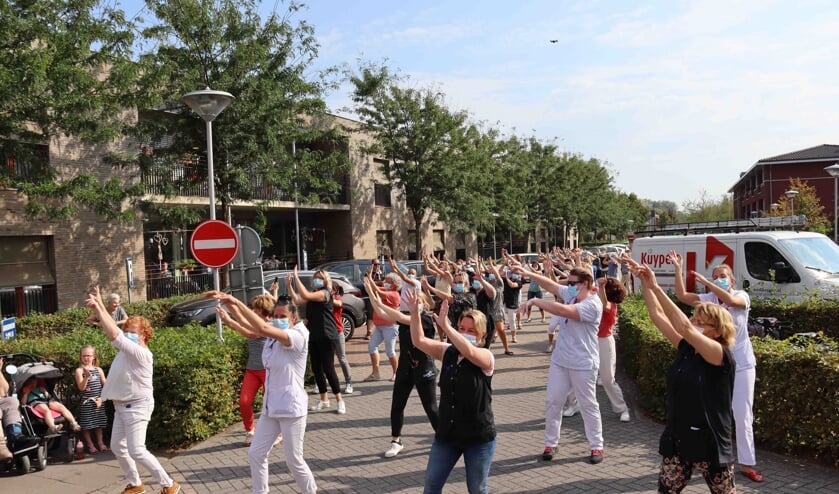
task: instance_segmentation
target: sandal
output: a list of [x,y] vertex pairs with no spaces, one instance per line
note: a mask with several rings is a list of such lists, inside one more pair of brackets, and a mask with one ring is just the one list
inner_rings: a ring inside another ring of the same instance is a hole
[[505,355],[509,355],[510,356],[514,355],[513,351],[508,350],[504,352]]
[[87,449],[88,453],[92,455],[94,455],[100,452],[96,447],[92,446],[88,446]]
[[363,380],[363,382],[371,382],[380,381],[381,379],[382,378],[378,375],[372,374]]
[[740,473],[754,482],[763,482],[764,480],[762,473],[756,470],[748,470],[750,471],[741,470]]
[[100,445],[98,448],[99,451],[101,452],[105,452],[109,451],[109,449],[108,447],[104,445]]

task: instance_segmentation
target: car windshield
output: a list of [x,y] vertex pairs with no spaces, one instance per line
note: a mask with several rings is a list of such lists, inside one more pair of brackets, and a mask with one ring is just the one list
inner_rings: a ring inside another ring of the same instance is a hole
[[782,240],[780,242],[788,252],[796,256],[805,267],[819,271],[835,274],[839,274],[839,247],[826,237],[813,237],[809,238],[798,238]]

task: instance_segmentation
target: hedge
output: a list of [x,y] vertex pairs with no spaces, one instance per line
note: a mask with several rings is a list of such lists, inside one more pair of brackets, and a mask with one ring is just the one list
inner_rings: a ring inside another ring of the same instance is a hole
[[[830,318],[835,321],[839,316],[839,310],[831,303],[817,308],[818,315],[808,319],[802,316],[796,327],[797,332],[818,332],[817,338],[794,338],[783,340],[752,337],[757,366],[753,411],[755,441],[762,448],[785,454],[797,454],[820,459],[824,462],[839,467],[839,364],[839,353],[836,342],[827,337],[820,324]],[[665,420],[666,372],[676,355],[676,350],[652,324],[641,296],[632,296],[623,301],[619,313],[619,331],[618,348],[625,371],[638,383],[643,408],[654,419],[661,421]],[[760,308],[779,314],[799,314],[795,308],[764,306]]]

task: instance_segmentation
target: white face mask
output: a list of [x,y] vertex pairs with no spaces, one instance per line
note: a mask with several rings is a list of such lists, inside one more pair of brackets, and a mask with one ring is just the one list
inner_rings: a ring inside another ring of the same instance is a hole
[[477,338],[474,334],[469,334],[461,333],[461,334],[472,346],[476,346],[477,344]]
[[136,333],[124,333],[124,336],[130,341],[136,344],[140,343],[139,342],[139,335]]

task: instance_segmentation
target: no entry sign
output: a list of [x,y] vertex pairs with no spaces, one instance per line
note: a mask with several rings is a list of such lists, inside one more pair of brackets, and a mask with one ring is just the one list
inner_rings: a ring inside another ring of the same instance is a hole
[[239,239],[235,229],[225,222],[218,220],[208,220],[198,225],[193,233],[190,244],[192,254],[198,262],[208,267],[218,268],[229,264],[235,257],[239,248]]

